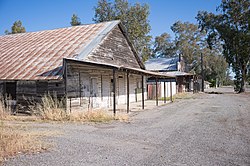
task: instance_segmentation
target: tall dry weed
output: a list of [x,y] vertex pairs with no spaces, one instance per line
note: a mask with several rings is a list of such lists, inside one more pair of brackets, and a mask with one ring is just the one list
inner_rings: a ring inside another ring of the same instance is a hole
[[63,104],[63,99],[59,100],[56,96],[57,95],[52,96],[49,94],[47,94],[42,97],[41,103],[36,103],[33,112],[38,112],[42,120],[53,121],[62,121],[83,122],[107,122],[112,120],[127,121],[128,121],[128,116],[122,115],[116,115],[115,117],[110,113],[108,111],[102,110],[81,111],[68,113],[66,112],[64,102]]
[[108,114],[108,112],[101,110],[91,110],[93,111],[81,112],[74,112],[70,114],[69,115],[69,119],[70,121],[81,122],[108,122],[115,119],[114,118],[111,114]]
[[4,97],[0,96],[0,119],[6,119],[10,116],[11,112],[9,107],[5,105],[6,101],[5,101]]
[[49,94],[43,95],[41,103],[37,104],[36,103],[36,108],[39,113],[41,116],[43,120],[60,121],[66,120],[67,118],[67,114],[65,110],[64,111],[63,100],[59,100],[56,95],[52,96]]

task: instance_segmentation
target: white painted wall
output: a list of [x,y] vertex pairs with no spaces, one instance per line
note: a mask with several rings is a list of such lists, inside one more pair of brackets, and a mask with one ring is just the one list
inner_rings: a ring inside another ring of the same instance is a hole
[[[80,73],[81,80],[80,78],[81,88],[81,108],[87,109],[88,108],[113,108],[113,84],[111,81],[113,78],[112,73],[98,73],[95,72],[91,73]],[[127,78],[126,73],[117,73],[116,86],[116,105],[123,104],[127,104]],[[135,90],[138,88],[141,88],[141,75],[130,74],[129,79],[129,102],[142,101],[142,93],[135,94]],[[71,98],[71,107],[80,106],[80,101],[79,97]],[[79,87],[79,83],[79,78],[75,78],[74,77],[74,81],[71,81],[72,87]],[[147,100],[146,83],[146,79],[144,79],[144,99]],[[69,98],[67,105],[69,109],[70,104],[70,100]],[[80,74],[75,74],[76,77]]]
[[[171,93],[170,88],[170,82],[165,82],[166,90],[166,97],[170,97],[171,94],[170,91]],[[172,82],[172,95],[175,95],[176,93],[176,82]],[[160,97],[164,97],[164,82],[161,82],[161,92]]]

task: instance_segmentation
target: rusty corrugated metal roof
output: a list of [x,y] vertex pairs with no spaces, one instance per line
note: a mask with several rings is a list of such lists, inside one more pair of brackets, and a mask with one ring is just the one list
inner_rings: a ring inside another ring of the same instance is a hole
[[[110,28],[110,24],[114,25],[115,22],[104,22],[106,23],[93,24],[77,26],[65,28],[35,32],[26,33],[11,35],[0,36],[0,80],[30,80],[53,79],[60,79],[62,76],[62,66],[63,58],[77,58],[84,48],[89,46],[93,40],[104,32],[106,33],[105,29]],[[118,24],[117,20],[115,24]]]

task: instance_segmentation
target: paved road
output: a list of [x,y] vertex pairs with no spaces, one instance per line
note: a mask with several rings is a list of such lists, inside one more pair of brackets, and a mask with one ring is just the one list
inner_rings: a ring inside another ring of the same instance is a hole
[[32,124],[38,128],[44,129],[59,130],[65,134],[50,138],[56,145],[49,151],[41,154],[33,155],[22,155],[14,158],[5,163],[7,165],[51,165],[55,166],[68,165],[108,165],[112,166],[117,165],[198,165],[250,165],[250,94],[240,94],[227,93],[223,94],[198,94],[193,98],[180,100],[166,106],[157,109],[145,111],[133,116],[130,123],[125,123],[115,122],[108,124],[98,124],[94,125],[78,124]]

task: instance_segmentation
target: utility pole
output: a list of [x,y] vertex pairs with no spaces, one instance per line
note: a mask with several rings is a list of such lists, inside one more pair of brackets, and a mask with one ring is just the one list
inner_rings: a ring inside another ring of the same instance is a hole
[[203,93],[204,91],[204,75],[203,62],[203,55],[201,52],[201,67],[202,81],[202,86],[201,87]]

